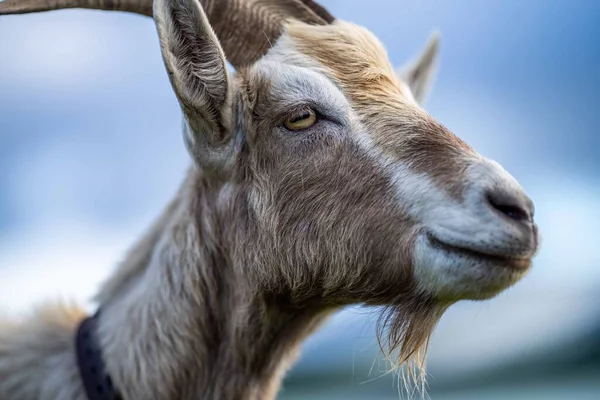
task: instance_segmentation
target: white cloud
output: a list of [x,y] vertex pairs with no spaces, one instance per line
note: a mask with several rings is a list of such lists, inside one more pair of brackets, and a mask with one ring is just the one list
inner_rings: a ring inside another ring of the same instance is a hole
[[52,96],[56,97],[64,87],[84,91],[102,89],[118,70],[131,69],[135,60],[151,58],[153,54],[146,48],[150,45],[158,46],[150,21],[122,13],[102,13],[78,10],[64,11],[3,17],[0,26],[0,47],[2,51],[2,61],[0,65],[0,80],[3,85],[23,91],[26,87],[35,91],[36,95],[52,90]]
[[0,297],[1,310],[9,312],[21,312],[45,300],[59,298],[75,300],[90,309],[90,300],[101,282],[107,278],[130,244],[137,237],[136,233],[128,233],[124,230],[116,231],[108,231],[98,226],[89,225],[81,219],[67,221],[56,220],[49,224],[22,231],[0,242],[0,280],[1,284]]

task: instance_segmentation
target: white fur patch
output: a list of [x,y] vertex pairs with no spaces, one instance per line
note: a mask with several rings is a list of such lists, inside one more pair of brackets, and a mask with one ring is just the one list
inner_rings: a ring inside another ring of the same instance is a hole
[[415,242],[413,272],[421,291],[447,299],[471,298],[476,299],[491,297],[518,280],[525,272],[481,260],[474,256],[451,252],[431,244],[428,234],[445,243],[461,247],[488,252],[500,251],[517,246],[515,252],[519,252],[519,242],[530,253],[532,249],[528,246],[529,236],[512,224],[501,219],[486,203],[483,193],[488,189],[502,187],[520,196],[525,196],[515,179],[495,163],[482,157],[473,157],[472,164],[465,175],[465,189],[463,202],[455,199],[438,186],[425,174],[413,171],[405,164],[392,159],[377,147],[363,128],[354,130],[352,134],[355,141],[387,171],[396,190],[397,199],[401,207],[416,222],[415,229],[421,233]]
[[500,185],[518,196],[525,196],[514,178],[484,158],[474,158],[471,166],[465,175],[464,201],[460,202],[450,197],[425,176],[412,173],[402,166],[395,169],[394,180],[400,202],[410,205],[406,208],[409,213],[427,233],[420,236],[415,246],[414,259],[414,273],[421,288],[440,297],[452,299],[469,298],[477,299],[490,297],[517,281],[527,271],[509,268],[486,258],[449,251],[432,244],[427,235],[431,235],[443,243],[488,254],[494,254],[530,257],[535,249],[530,231],[519,229],[519,225],[505,220],[494,211],[487,202],[485,192]]
[[432,246],[425,235],[420,235],[415,243],[413,270],[420,290],[434,295],[440,300],[450,302],[465,299],[484,299],[492,297],[519,280],[528,271],[514,269],[499,265],[487,263],[475,258],[459,254],[447,252]]

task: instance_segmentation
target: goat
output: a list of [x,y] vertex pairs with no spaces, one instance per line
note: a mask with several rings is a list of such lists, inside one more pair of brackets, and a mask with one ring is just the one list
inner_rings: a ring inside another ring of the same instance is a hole
[[[434,36],[420,56],[399,74],[391,65],[382,44],[368,29],[336,19],[313,0],[101,0],[8,0],[0,4],[0,15],[74,7],[128,11],[154,17],[165,67],[183,114],[183,138],[193,162],[178,192],[148,232],[136,243],[96,296],[101,311],[95,331],[107,372],[123,399],[273,399],[303,340],[339,308],[351,304],[385,306],[378,332],[386,352],[397,348],[399,364],[412,360],[421,368],[427,342],[439,318],[450,305],[462,299],[490,299],[525,276],[538,247],[533,204],[515,179],[497,163],[482,156],[429,115],[421,106],[436,66],[438,39]],[[0,325],[0,398],[4,400],[86,400],[77,362],[74,336],[86,313],[74,306],[49,303],[26,319]],[[236,68],[235,74],[227,70],[226,59]]]

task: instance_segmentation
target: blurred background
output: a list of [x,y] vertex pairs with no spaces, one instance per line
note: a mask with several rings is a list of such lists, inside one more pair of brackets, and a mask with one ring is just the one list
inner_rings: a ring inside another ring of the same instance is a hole
[[[433,28],[442,33],[441,63],[437,81],[426,108],[439,120],[482,153],[498,161],[521,182],[536,204],[543,245],[530,274],[519,284],[488,302],[463,302],[452,307],[442,319],[432,339],[429,354],[429,396],[434,400],[469,399],[600,399],[600,135],[596,124],[600,107],[600,3],[589,0],[479,0],[445,2],[430,0],[321,0],[335,16],[369,27],[387,46],[391,60],[399,65],[420,51]],[[68,10],[0,18],[0,312],[20,312],[48,297],[74,298],[85,304],[116,263],[174,193],[189,163],[182,141],[179,109],[164,70],[152,20],[124,13]],[[353,307],[338,314],[305,344],[302,357],[286,379],[280,399],[399,399],[398,378],[386,373],[388,366],[379,353],[374,334],[377,310]]]

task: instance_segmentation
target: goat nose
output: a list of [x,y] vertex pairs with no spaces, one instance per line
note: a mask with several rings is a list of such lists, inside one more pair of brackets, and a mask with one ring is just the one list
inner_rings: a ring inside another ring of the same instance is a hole
[[499,189],[488,190],[486,193],[486,201],[490,208],[503,217],[519,223],[528,223],[533,221],[534,211],[534,205],[530,198],[523,192],[519,190],[511,190],[507,188],[497,188]]

